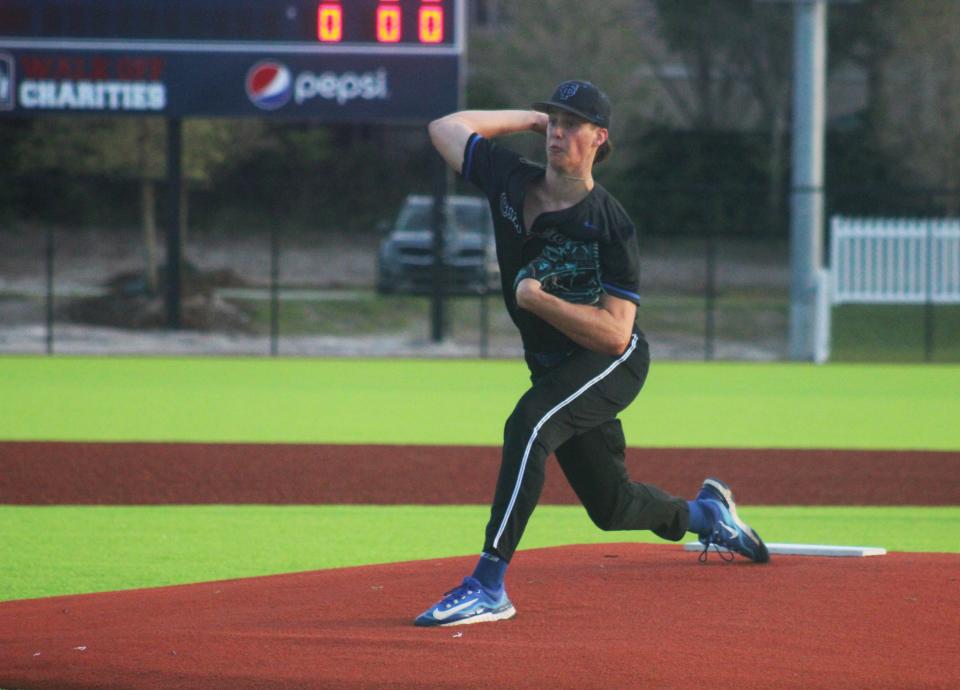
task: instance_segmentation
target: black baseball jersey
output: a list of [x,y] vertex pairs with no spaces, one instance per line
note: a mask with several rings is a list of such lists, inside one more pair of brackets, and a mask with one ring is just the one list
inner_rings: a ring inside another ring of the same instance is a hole
[[504,301],[511,318],[519,329],[525,350],[530,354],[549,356],[572,352],[580,347],[564,334],[532,313],[517,307],[513,286],[518,271],[541,253],[548,242],[572,242],[596,243],[602,287],[610,295],[639,304],[639,249],[635,227],[620,203],[597,183],[585,198],[570,208],[559,211],[541,213],[527,233],[523,216],[525,195],[532,182],[545,175],[545,168],[477,134],[472,134],[466,145],[461,175],[481,189],[487,197],[493,214],[498,262],[500,268]]

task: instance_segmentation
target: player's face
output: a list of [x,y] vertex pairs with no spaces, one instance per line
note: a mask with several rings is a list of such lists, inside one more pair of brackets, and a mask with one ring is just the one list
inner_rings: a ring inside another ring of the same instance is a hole
[[549,112],[546,136],[546,149],[548,162],[557,169],[570,174],[592,167],[597,148],[606,140],[606,130],[576,116],[562,111]]

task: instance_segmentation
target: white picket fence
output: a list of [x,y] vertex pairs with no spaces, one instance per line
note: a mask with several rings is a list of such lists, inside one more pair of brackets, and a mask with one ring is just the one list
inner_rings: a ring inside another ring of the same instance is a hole
[[912,219],[832,217],[831,222],[830,301],[834,304],[852,303],[949,304],[960,303],[960,219]]
[[960,304],[960,219],[928,219],[862,218],[835,216],[830,221],[831,237],[830,268],[818,272],[814,332],[814,360],[819,363],[829,360],[832,334],[832,306],[846,303],[883,304]]

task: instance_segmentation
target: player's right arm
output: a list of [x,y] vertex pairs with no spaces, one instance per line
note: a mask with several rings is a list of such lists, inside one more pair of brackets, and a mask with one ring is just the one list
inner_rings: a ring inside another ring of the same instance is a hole
[[433,121],[428,125],[428,131],[434,146],[447,163],[458,173],[462,171],[465,148],[468,140],[473,133],[477,133],[486,138],[526,131],[545,133],[548,116],[542,112],[521,110],[497,110],[493,111],[469,110],[453,113]]

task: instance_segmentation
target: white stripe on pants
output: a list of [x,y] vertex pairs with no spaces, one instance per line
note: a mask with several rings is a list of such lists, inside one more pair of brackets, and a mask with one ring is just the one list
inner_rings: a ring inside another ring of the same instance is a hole
[[528,460],[532,447],[539,431],[542,427],[551,417],[586,391],[607,376],[628,358],[633,352],[637,344],[638,338],[635,333],[631,339],[630,345],[623,354],[602,372],[588,381],[572,394],[548,411],[535,426],[527,443],[522,459],[516,483],[509,502],[499,528],[493,541],[493,547],[496,548],[504,531],[520,490]]

